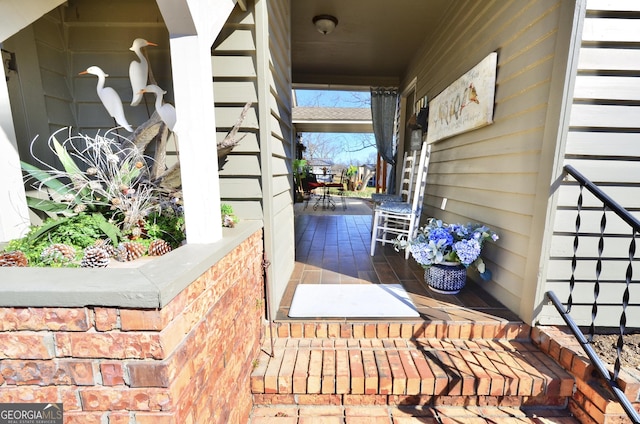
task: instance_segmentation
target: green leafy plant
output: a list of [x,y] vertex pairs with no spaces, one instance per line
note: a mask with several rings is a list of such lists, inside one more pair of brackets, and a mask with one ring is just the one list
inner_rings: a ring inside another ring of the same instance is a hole
[[345,174],[347,178],[347,190],[351,191],[355,191],[355,190],[358,185],[356,180],[358,173],[358,166],[354,165],[350,165],[347,169]]
[[[114,248],[124,241],[134,240],[147,247],[155,240],[162,239],[175,249],[185,242],[185,222],[179,189],[160,184],[159,179],[152,180],[154,161],[142,154],[137,146],[144,144],[121,137],[113,130],[91,137],[84,135],[71,135],[71,129],[63,142],[58,139],[63,129],[54,133],[47,141],[47,146],[59,161],[61,169],[50,165],[33,154],[35,139],[31,146],[32,155],[38,166],[23,162],[22,168],[40,196],[27,198],[29,207],[53,216],[48,218],[39,227],[33,227],[25,237],[10,242],[5,250],[20,250],[26,254],[30,266],[76,266],[86,247],[91,246],[99,239],[108,239]],[[54,255],[55,265],[50,258],[42,258],[42,252],[53,244],[65,244],[76,250],[76,260],[61,261]],[[230,205],[221,204],[222,226],[233,227],[239,220]]]
[[233,209],[231,205],[225,204],[221,204],[221,211],[222,225],[225,227],[234,227],[239,221],[238,217],[235,214]]
[[40,166],[21,163],[27,177],[40,196],[26,199],[31,208],[54,216],[45,220],[42,225],[35,227],[22,239],[11,241],[5,250],[22,250],[26,255],[30,266],[47,266],[47,261],[41,258],[42,250],[54,243],[65,244],[74,248],[77,255],[82,255],[83,249],[94,244],[97,239],[109,239],[111,245],[115,247],[122,241],[134,240],[147,246],[155,239],[162,239],[175,248],[180,246],[185,238],[185,225],[179,190],[162,189],[149,179],[154,161],[143,155],[132,141],[121,137],[112,130],[103,135],[98,134],[94,137],[68,134],[64,141],[58,141],[63,129],[54,133],[47,141],[47,146],[62,165],[59,169],[39,159],[33,153],[35,141],[31,145],[33,158]]
[[109,239],[113,246],[117,246],[123,236],[118,227],[108,222],[104,216],[99,213],[79,214],[66,217],[48,218],[39,226],[33,226],[25,236],[19,239],[11,240],[6,247],[5,251],[19,250],[25,253],[30,266],[78,266],[73,262],[66,264],[55,264],[41,257],[42,251],[49,246],[56,243],[68,245],[75,248],[77,261],[81,258],[83,249],[94,244],[97,239]]
[[182,245],[185,239],[185,222],[183,214],[173,213],[153,213],[145,220],[145,231],[148,240],[162,239],[168,242],[174,249]]
[[301,193],[303,189],[302,184],[302,180],[307,174],[307,160],[303,159],[294,159],[292,164],[295,183],[296,188]]

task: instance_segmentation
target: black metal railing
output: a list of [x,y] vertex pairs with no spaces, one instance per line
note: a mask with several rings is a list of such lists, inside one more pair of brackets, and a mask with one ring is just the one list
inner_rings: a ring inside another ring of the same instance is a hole
[[[623,348],[627,322],[626,313],[630,298],[629,288],[632,282],[633,272],[633,261],[635,256],[636,244],[635,239],[640,230],[640,221],[603,192],[599,187],[585,177],[570,165],[565,165],[563,170],[577,181],[580,189],[577,201],[577,213],[575,221],[575,229],[573,245],[573,255],[571,261],[571,276],[569,282],[569,293],[567,301],[564,305],[553,291],[548,291],[546,294],[578,341],[596,369],[609,386],[631,420],[635,423],[640,423],[640,416],[617,383],[618,376],[621,368],[621,353]],[[598,297],[600,293],[601,284],[607,284],[601,280],[605,234],[607,222],[606,214],[609,210],[629,225],[630,239],[628,250],[628,263],[624,280],[626,285],[621,301],[621,312],[619,320],[619,333],[616,345],[616,358],[612,373],[608,371],[605,365],[598,356],[590,343],[595,335],[595,322],[598,311]],[[583,208],[583,194],[584,188],[602,202],[602,215],[600,221],[600,226],[595,273],[595,280],[593,281],[594,295],[591,307],[591,323],[589,329],[589,338],[586,337],[570,315],[573,304],[573,293],[576,283],[575,273],[578,261],[577,253],[579,244],[581,225],[581,212]]]

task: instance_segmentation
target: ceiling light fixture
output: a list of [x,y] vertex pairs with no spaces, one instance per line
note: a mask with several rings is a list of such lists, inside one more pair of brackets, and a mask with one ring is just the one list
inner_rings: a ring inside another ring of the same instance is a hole
[[338,19],[333,16],[324,14],[322,15],[318,15],[312,18],[313,23],[318,31],[323,34],[326,35],[330,33],[334,30],[338,23]]

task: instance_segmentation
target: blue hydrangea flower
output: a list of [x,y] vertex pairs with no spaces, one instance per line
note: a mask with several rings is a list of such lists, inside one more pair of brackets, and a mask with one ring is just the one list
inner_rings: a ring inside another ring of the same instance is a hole
[[445,228],[438,227],[432,230],[429,234],[428,239],[433,241],[437,243],[444,239],[443,246],[450,246],[453,242],[453,237],[449,231]]
[[481,252],[481,247],[479,242],[475,238],[470,240],[462,240],[455,243],[453,247],[458,257],[463,265],[468,266],[476,260],[479,256]]

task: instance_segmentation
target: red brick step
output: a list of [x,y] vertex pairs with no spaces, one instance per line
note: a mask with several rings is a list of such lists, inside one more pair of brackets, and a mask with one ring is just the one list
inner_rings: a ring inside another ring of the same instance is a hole
[[[255,404],[403,405],[464,405],[493,406],[552,405],[563,406],[573,391],[575,379],[530,342],[501,339],[448,339],[426,338],[411,339],[401,338],[372,339],[344,338],[317,338],[276,338],[273,358],[263,353],[251,375],[251,387]],[[267,344],[262,351],[269,352],[271,347]]]

